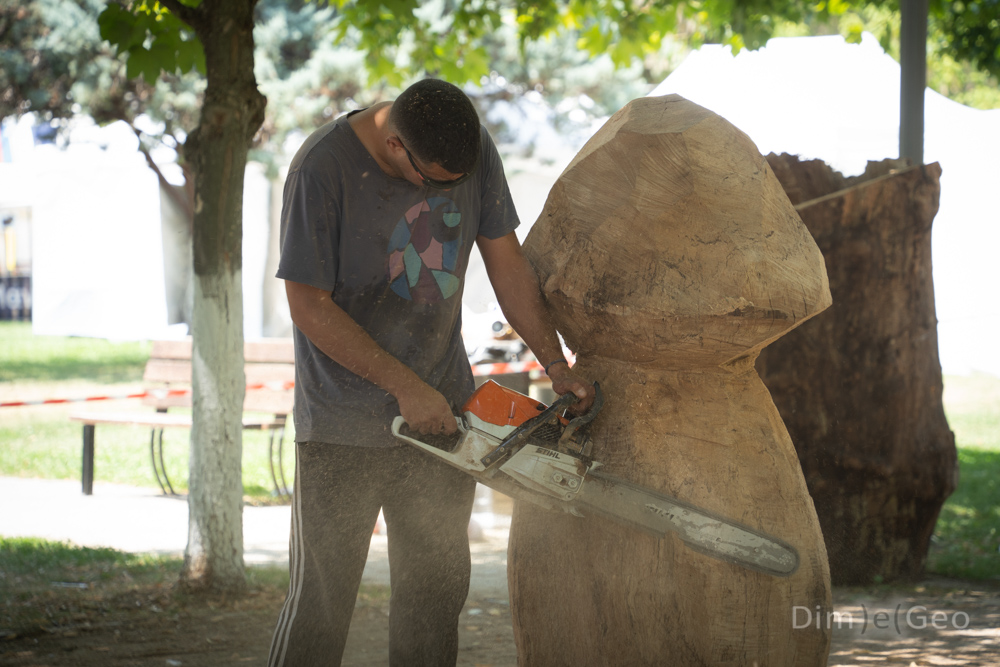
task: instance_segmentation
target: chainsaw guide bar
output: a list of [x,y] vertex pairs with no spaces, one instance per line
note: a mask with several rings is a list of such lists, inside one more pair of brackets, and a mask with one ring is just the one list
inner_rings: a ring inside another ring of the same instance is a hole
[[642,531],[659,539],[674,532],[687,546],[708,556],[777,577],[791,576],[800,566],[796,549],[786,542],[702,508],[598,471],[600,464],[589,457],[593,445],[585,429],[603,406],[603,396],[596,382],[597,397],[591,410],[584,416],[568,419],[561,413],[577,399],[569,393],[549,406],[490,381],[482,385],[463,407],[463,415],[456,418],[457,432],[451,436],[425,435],[410,430],[401,416],[395,419],[391,428],[396,437],[473,476],[477,481],[515,499],[526,500],[549,509],[561,510],[576,516],[599,516]]

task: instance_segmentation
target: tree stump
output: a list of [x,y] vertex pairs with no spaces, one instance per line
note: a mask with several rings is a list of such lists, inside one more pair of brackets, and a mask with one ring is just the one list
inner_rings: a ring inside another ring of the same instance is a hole
[[758,665],[799,667],[825,664],[831,634],[825,618],[804,628],[805,613],[831,612],[827,557],[815,512],[790,438],[752,363],[762,347],[831,305],[823,257],[772,172],[749,138],[721,117],[678,96],[637,99],[612,117],[562,174],[524,245],[557,326],[577,356],[577,370],[603,387],[607,403],[593,425],[594,455],[607,472],[732,518],[791,543],[800,553],[801,568],[786,579],[765,575],[693,551],[671,534],[661,541],[598,517],[577,518],[517,503],[510,533],[508,575],[518,656],[522,665]]
[[956,449],[943,409],[941,368],[938,358],[935,309],[931,267],[931,224],[938,207],[940,166],[935,164],[890,171],[898,162],[872,163],[862,178],[845,179],[821,162],[771,155],[768,159],[825,256],[835,303],[831,309],[761,354],[758,368],[793,438],[825,537],[834,584],[867,584],[876,579],[914,578],[922,573],[931,537],[941,506],[957,484]]

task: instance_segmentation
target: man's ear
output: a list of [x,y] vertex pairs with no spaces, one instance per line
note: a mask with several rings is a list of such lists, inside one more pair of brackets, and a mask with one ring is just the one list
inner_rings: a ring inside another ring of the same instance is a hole
[[387,136],[386,140],[386,144],[390,150],[394,151],[401,151],[405,150],[404,146],[397,134],[394,133]]

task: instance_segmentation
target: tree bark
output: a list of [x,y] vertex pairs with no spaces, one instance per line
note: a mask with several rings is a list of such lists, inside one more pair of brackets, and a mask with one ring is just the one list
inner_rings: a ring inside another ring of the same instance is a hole
[[795,157],[771,155],[768,159],[792,198],[801,202],[796,208],[825,256],[835,306],[762,352],[757,365],[792,436],[823,529],[834,584],[868,584],[875,580],[909,579],[921,575],[939,510],[957,484],[956,449],[942,406],[942,375],[938,358],[935,309],[931,267],[931,223],[938,208],[940,167],[936,164],[889,172],[898,162],[871,165],[864,178],[845,180],[820,161],[800,162]]
[[242,203],[244,172],[251,139],[262,122],[265,100],[257,89],[253,68],[253,0],[202,3],[198,8],[170,6],[194,28],[206,51],[207,86],[200,124],[186,142],[194,173],[195,186],[194,251],[195,297],[193,324],[193,427],[191,433],[189,496],[189,536],[182,581],[188,588],[235,590],[245,586],[242,527],[242,411],[245,383],[243,367],[242,262]]
[[750,140],[724,119],[677,96],[636,100],[609,120],[560,177],[525,244],[555,323],[576,355],[578,372],[603,386],[607,404],[592,425],[593,455],[606,472],[732,518],[790,543],[798,550],[802,564],[793,575],[779,579],[697,553],[671,534],[660,541],[602,518],[577,518],[517,502],[511,529],[508,572],[515,636],[521,665],[571,665],[728,664],[800,667],[825,664],[831,633],[827,624],[793,627],[795,608],[830,612],[829,576],[820,527],[789,437],[752,363],[760,348],[829,306],[830,298],[822,257],[773,174]]

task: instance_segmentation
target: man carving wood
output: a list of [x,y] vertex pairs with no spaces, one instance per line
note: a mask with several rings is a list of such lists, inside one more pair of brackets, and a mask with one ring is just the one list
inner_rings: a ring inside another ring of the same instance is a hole
[[497,152],[468,98],[454,85],[429,78],[410,87],[394,102],[377,105],[332,122],[310,136],[291,164],[282,211],[282,254],[278,277],[284,279],[295,330],[297,459],[290,545],[291,587],[274,634],[269,666],[339,664],[376,519],[381,507],[387,524],[391,583],[389,655],[391,665],[453,665],[456,659],[458,617],[469,589],[470,557],[467,532],[475,485],[474,480],[400,443],[390,432],[391,421],[400,414],[415,431],[430,435],[456,431],[454,412],[475,389],[461,336],[461,299],[464,274],[473,245],[478,246],[504,314],[547,369],[557,392],[576,394],[580,411],[593,401],[594,389],[569,369],[514,231],[518,223]]

